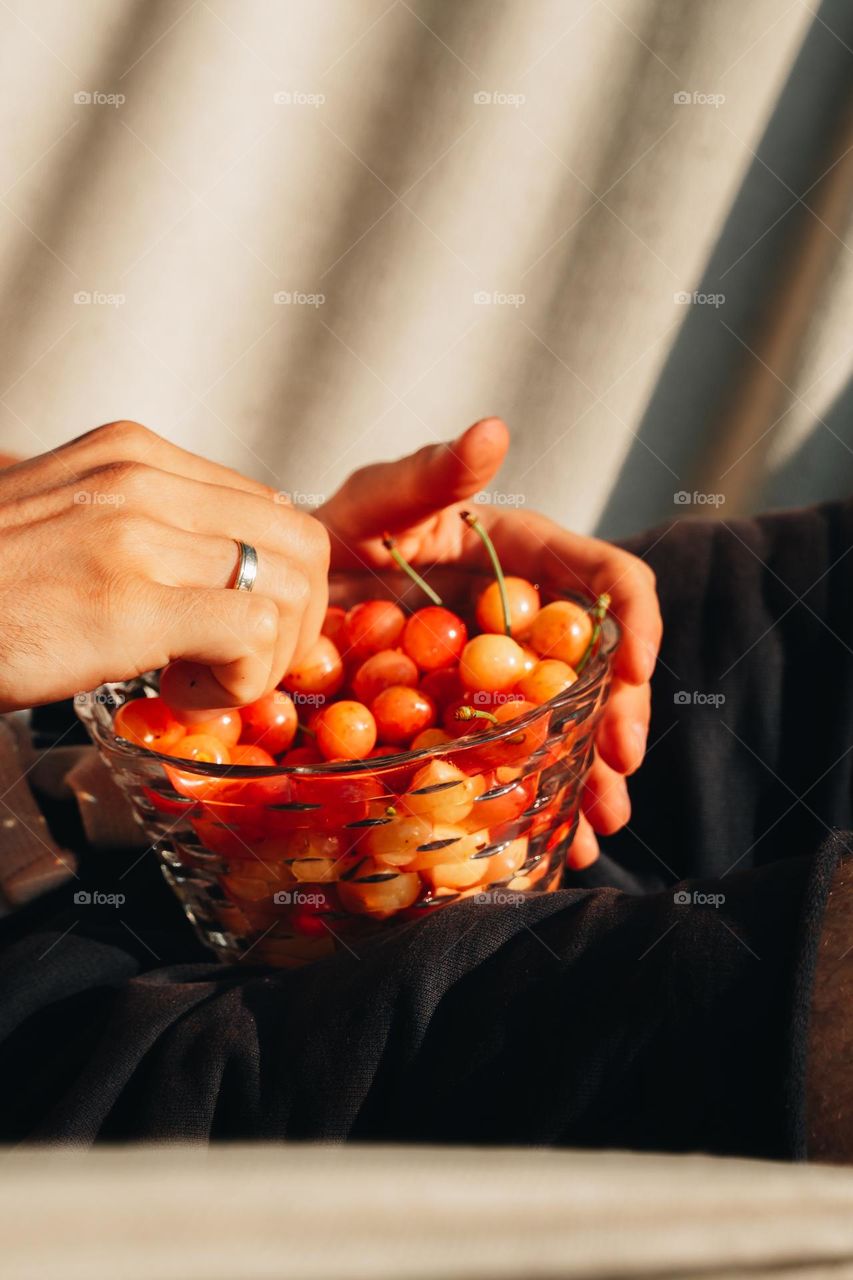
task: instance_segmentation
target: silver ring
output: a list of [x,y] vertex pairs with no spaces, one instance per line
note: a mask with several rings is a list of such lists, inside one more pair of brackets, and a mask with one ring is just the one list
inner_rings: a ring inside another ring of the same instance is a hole
[[237,540],[240,557],[233,589],[248,592],[252,591],[257,576],[258,566],[258,556],[254,547],[241,541]]

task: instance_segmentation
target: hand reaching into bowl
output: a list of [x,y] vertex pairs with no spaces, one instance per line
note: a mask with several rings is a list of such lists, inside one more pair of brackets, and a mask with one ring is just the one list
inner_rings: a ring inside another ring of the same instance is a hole
[[[582,816],[569,860],[576,867],[588,865],[599,855],[595,833],[610,834],[629,821],[630,803],[624,776],[638,769],[644,754],[650,714],[650,682],[662,631],[653,573],[643,561],[601,540],[571,533],[538,513],[477,504],[474,510],[491,535],[506,571],[535,581],[540,576],[593,597],[609,592],[612,611],[624,633],[615,661],[613,690],[596,735],[596,756],[585,787]],[[484,564],[483,544],[458,516],[473,496],[487,486],[500,467],[508,448],[509,434],[504,422],[493,418],[476,423],[452,443],[430,446],[398,461],[373,465],[355,472],[317,513],[330,533],[332,568],[387,567],[391,561],[381,537],[387,531],[394,535],[399,551],[414,564],[458,563]]]
[[[250,702],[272,689],[293,660],[311,647],[322,623],[327,597],[329,538],[319,521],[284,504],[273,490],[185,451],[136,423],[120,422],[95,429],[59,449],[0,471],[0,581],[4,613],[0,636],[0,711],[47,702],[160,667],[174,659],[186,660],[173,669],[170,695],[177,706],[229,707]],[[238,560],[237,539],[257,547],[259,564],[254,592],[223,590],[233,583]]]

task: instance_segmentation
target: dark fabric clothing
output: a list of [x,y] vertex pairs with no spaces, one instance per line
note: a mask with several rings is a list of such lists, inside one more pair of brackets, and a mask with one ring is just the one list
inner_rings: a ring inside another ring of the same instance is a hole
[[[634,816],[592,869],[567,875],[565,890],[504,908],[463,902],[361,948],[292,972],[211,963],[180,915],[151,858],[83,856],[84,881],[20,912],[0,928],[0,1138],[41,1140],[266,1138],[552,1144],[705,1151],[788,1158],[804,1154],[803,1096],[810,983],[828,883],[850,828],[851,564],[853,505],[835,505],[726,526],[681,522],[631,542],[657,572],[667,633],[656,677],[649,758],[632,785]],[[123,907],[74,909],[73,892],[85,887],[126,894]]]

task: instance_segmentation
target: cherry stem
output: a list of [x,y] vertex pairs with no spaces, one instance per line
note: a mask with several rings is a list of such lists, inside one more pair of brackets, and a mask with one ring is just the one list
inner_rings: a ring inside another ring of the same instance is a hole
[[477,516],[472,515],[469,511],[460,511],[460,518],[479,536],[489,556],[494,570],[499,592],[504,622],[504,630],[506,635],[511,636],[511,622],[510,611],[503,572],[498,555],[491,537]]
[[576,674],[580,675],[595,651],[601,632],[604,619],[611,603],[611,599],[608,593],[603,593],[598,598],[591,611],[593,619],[593,628],[587,648],[575,668]]
[[498,724],[499,722],[496,716],[491,712],[485,709],[473,707],[469,705],[460,705],[455,712],[455,719],[462,721],[468,721],[476,718],[488,720],[494,724]]
[[444,603],[441,598],[429,585],[404,557],[397,547],[394,538],[386,532],[382,538],[383,545],[399,568],[404,571],[415,584],[424,592],[434,605],[440,606]]

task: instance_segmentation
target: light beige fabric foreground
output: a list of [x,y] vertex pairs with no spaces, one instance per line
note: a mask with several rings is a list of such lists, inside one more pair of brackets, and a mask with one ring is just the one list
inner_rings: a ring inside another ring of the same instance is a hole
[[[99,422],[129,416],[305,499],[328,493],[353,466],[449,435],[483,414],[502,413],[518,430],[500,496],[543,509],[577,528],[624,532],[675,512],[673,493],[698,489],[728,495],[725,509],[817,500],[849,490],[853,251],[849,237],[853,84],[849,0],[318,0],[13,0],[0,6],[0,402],[0,447],[35,453]],[[725,294],[723,304],[678,300],[711,290]]]
[[792,1279],[853,1276],[853,1170],[689,1157],[574,1152],[265,1145],[235,1147],[106,1149],[87,1154],[56,1150],[7,1154],[0,1165],[0,1271],[19,1280],[266,1280],[274,1277],[289,1280],[520,1280],[524,1278],[601,1277],[777,1276]]

